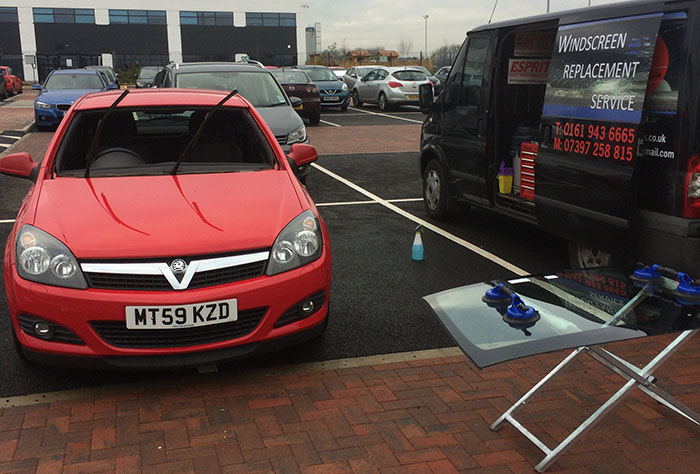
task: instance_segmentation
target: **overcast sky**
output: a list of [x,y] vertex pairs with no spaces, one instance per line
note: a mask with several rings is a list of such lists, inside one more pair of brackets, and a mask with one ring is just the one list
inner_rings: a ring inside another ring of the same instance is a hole
[[[494,4],[494,0],[442,0],[438,1],[414,0],[298,0],[310,7],[304,11],[306,25],[298,25],[302,27],[310,26],[315,22],[321,22],[321,38],[323,50],[335,41],[340,48],[344,41],[349,49],[380,46],[397,51],[401,40],[412,41],[412,54],[416,55],[425,48],[425,24],[424,15],[429,15],[427,40],[429,53],[444,44],[462,43],[468,29],[488,22]],[[493,18],[493,22],[545,13],[548,0],[499,0]],[[588,7],[589,0],[550,0],[550,11]],[[590,0],[592,6],[616,2],[621,0]]]

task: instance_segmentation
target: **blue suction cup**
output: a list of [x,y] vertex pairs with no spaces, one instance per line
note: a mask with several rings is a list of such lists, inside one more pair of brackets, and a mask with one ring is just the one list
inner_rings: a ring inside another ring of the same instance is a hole
[[488,304],[489,306],[494,307],[503,305],[507,305],[510,300],[510,295],[513,292],[509,291],[502,283],[496,286],[489,289],[485,293],[482,297],[482,301]]
[[696,284],[686,273],[680,272],[677,274],[678,286],[672,293],[677,297],[678,302],[684,305],[696,304],[700,303],[700,284]]
[[634,285],[639,287],[643,287],[650,283],[657,283],[661,281],[661,274],[658,269],[660,265],[655,264],[641,269],[636,270],[630,278]]
[[534,308],[527,306],[517,294],[511,294],[511,306],[509,306],[507,312],[503,316],[503,320],[509,324],[520,327],[521,326],[530,326],[540,319],[540,315]]

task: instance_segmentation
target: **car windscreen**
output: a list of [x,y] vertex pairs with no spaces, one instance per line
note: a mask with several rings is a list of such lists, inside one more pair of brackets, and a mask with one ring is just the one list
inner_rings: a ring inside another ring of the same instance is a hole
[[308,69],[304,69],[304,71],[309,77],[313,81],[337,81],[338,79],[334,73],[330,69],[318,68],[312,68]]
[[101,89],[105,86],[97,74],[52,74],[47,80],[44,86],[44,89],[56,90],[61,89]]
[[[90,177],[111,176],[163,175],[169,173],[202,124],[209,109],[196,107],[166,108],[143,107],[139,108],[116,108],[106,118],[90,170]],[[178,174],[255,171],[273,168],[277,160],[263,132],[245,108],[223,107],[216,112],[204,127],[201,136],[182,161]],[[58,176],[82,177],[89,157],[92,143],[99,120],[104,116],[105,110],[77,111],[60,143],[55,163],[55,171]]]
[[230,91],[235,89],[255,107],[269,107],[287,104],[284,93],[280,88],[270,73],[265,71],[210,71],[206,72],[181,72],[176,75],[175,87],[222,90]]
[[304,72],[297,70],[276,70],[278,71],[273,71],[273,75],[283,84],[307,84],[310,82],[308,76]]
[[153,79],[156,75],[159,72],[160,68],[154,67],[145,67],[140,70],[138,78],[143,79]]
[[404,70],[402,71],[397,71],[392,74],[395,78],[399,80],[410,81],[427,81],[426,75],[418,71]]

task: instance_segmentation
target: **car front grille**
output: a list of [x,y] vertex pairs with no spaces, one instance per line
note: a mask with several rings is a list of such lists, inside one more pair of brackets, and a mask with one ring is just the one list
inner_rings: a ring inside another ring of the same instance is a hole
[[219,257],[199,259],[189,259],[189,263],[182,259],[165,259],[159,262],[81,262],[81,268],[90,288],[112,290],[157,291],[185,290],[215,286],[259,277],[264,274],[269,252],[264,250],[250,253]]
[[277,135],[275,137],[277,141],[280,145],[285,145],[287,142],[287,135]]
[[321,91],[326,95],[336,95],[341,93],[341,91],[339,90],[323,90],[325,91]]
[[56,107],[59,110],[66,111],[70,109],[71,105],[72,104],[57,104]]
[[266,306],[237,312],[239,317],[234,322],[190,328],[176,329],[143,329],[133,330],[127,329],[125,321],[91,321],[90,325],[104,341],[115,347],[148,349],[149,348],[164,348],[187,347],[231,340],[243,337],[251,333],[260,323],[267,311]]
[[[169,291],[174,289],[163,275],[140,275],[97,273],[84,273],[89,287],[98,289],[148,291]],[[263,275],[266,262],[262,261],[234,267],[197,273],[189,284],[188,289],[193,289],[219,285],[258,277]]]

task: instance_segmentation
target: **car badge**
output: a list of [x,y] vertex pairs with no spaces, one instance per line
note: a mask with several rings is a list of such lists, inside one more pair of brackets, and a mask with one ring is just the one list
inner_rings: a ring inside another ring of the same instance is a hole
[[291,91],[295,91],[295,87],[293,86],[289,86],[288,90]]
[[171,262],[170,267],[171,271],[175,274],[184,274],[186,271],[188,266],[186,262],[182,259],[176,259]]

